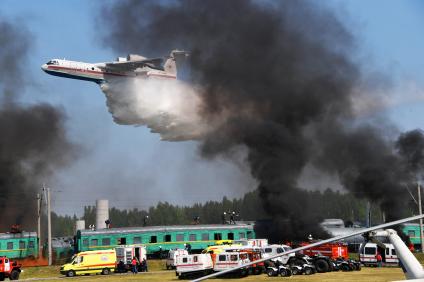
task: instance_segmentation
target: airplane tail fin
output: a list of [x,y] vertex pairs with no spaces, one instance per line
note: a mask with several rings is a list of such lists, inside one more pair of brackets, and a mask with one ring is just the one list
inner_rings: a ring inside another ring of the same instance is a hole
[[174,50],[173,50],[167,60],[165,61],[164,66],[164,70],[169,73],[175,75],[177,75],[177,70],[179,65],[181,65],[181,64],[186,57],[188,57],[188,53],[184,51]]

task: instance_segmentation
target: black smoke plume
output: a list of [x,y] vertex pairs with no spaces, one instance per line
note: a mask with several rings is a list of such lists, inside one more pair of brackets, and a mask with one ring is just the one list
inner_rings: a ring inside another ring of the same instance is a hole
[[12,224],[19,224],[24,230],[33,231],[37,224],[37,215],[36,194],[40,192],[44,181],[48,183],[55,171],[67,164],[73,158],[76,147],[68,140],[64,126],[65,116],[61,110],[47,104],[40,104],[28,106],[21,106],[18,101],[19,95],[24,89],[27,83],[28,75],[23,73],[22,66],[26,65],[31,44],[31,35],[22,24],[16,25],[5,20],[0,20],[0,148],[0,208],[2,215],[0,221],[0,232],[9,231]]
[[218,119],[224,120],[201,141],[200,150],[203,157],[212,158],[218,155],[231,156],[231,151],[240,146],[247,147],[247,160],[254,178],[258,180],[262,204],[272,219],[272,228],[264,231],[275,238],[304,239],[310,232],[319,237],[325,236],[318,225],[321,215],[314,213],[314,202],[307,199],[305,191],[298,187],[297,181],[306,165],[311,164],[325,173],[336,174],[345,188],[359,197],[365,197],[381,205],[388,220],[401,216],[404,206],[405,190],[402,185],[411,180],[405,168],[403,159],[381,126],[370,124],[365,125],[355,120],[354,101],[360,97],[355,94],[364,77],[362,65],[356,58],[357,48],[354,36],[331,10],[314,1],[249,1],[245,0],[167,1],[136,1],[126,0],[104,8],[100,17],[102,24],[106,25],[104,43],[118,52],[135,52],[149,56],[165,55],[172,49],[177,48],[190,51],[191,83],[201,86],[203,106],[200,113],[204,120],[211,123]]

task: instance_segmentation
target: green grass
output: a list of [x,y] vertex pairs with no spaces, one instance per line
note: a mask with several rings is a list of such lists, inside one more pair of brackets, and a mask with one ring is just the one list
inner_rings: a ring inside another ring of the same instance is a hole
[[[293,276],[289,278],[277,277],[267,277],[266,275],[252,276],[245,277],[240,281],[284,281],[297,282],[303,281],[314,282],[323,281],[334,282],[338,281],[349,282],[354,282],[369,281],[374,282],[400,280],[406,279],[405,278],[400,268],[396,267],[376,268],[363,267],[361,271],[345,272],[334,272],[321,274],[317,274],[309,276]],[[175,271],[166,271],[165,260],[148,260],[149,269],[149,273],[140,273],[136,275],[130,274],[114,274],[107,276],[99,275],[81,276],[71,279],[78,281],[97,281],[101,282],[116,281],[175,281],[179,281],[175,275]],[[60,266],[51,266],[47,267],[28,267],[23,269],[24,271],[21,275],[21,279],[32,278],[48,278],[48,281],[63,281],[59,272]],[[212,281],[233,281],[241,279],[214,279]],[[424,263],[424,254],[417,254],[419,261]],[[43,281],[42,279],[37,281]]]
[[[403,274],[400,268],[364,268],[360,271],[348,272],[334,272],[321,274],[317,274],[309,276],[302,275],[285,278],[281,277],[268,277],[264,274],[257,276],[249,276],[242,279],[214,279],[210,281],[223,281],[221,282],[229,281],[279,281],[302,282],[300,281],[317,282],[323,281],[330,282],[335,282],[339,281],[348,282],[358,282],[362,281],[373,282],[381,282],[405,279]],[[121,281],[179,281],[175,275],[175,271],[161,271],[159,272],[140,273],[136,275],[130,274],[115,274],[108,276],[97,275],[87,276],[81,276],[71,279],[78,281],[100,281],[104,282]],[[47,281],[62,281],[64,279],[53,279]]]

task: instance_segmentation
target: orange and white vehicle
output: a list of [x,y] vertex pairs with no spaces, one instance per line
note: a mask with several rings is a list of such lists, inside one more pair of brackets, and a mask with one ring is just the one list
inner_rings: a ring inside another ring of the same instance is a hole
[[183,249],[171,249],[168,253],[167,259],[166,262],[166,268],[169,269],[175,269],[176,267],[176,260],[178,256],[188,255],[189,254],[187,250]]
[[2,281],[6,278],[9,278],[9,280],[18,280],[21,272],[21,265],[8,259],[8,258],[4,256],[0,256],[0,281]]
[[194,254],[190,255],[182,255],[176,256],[176,264],[175,262],[176,270],[176,276],[180,278],[180,279],[198,276],[199,275],[205,275],[213,272],[213,263],[212,258],[210,254]]
[[[223,252],[219,254],[216,255],[214,263],[214,271],[221,271],[230,269],[250,262],[248,252],[244,252],[240,251],[242,252]],[[243,268],[237,271],[240,276],[246,276],[249,272],[249,268]]]

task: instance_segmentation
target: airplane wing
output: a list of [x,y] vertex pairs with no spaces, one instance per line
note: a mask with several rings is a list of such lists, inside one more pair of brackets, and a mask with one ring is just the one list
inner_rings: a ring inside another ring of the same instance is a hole
[[396,225],[411,221],[417,220],[424,217],[424,215],[420,215],[411,217],[387,223],[372,227],[359,230],[361,231],[352,232],[351,234],[339,236],[317,242],[301,247],[290,250],[267,258],[258,260],[244,264],[240,266],[229,269],[204,276],[191,281],[195,282],[201,281],[207,279],[225,274],[255,264],[293,253],[313,247],[319,246],[328,243],[341,240],[349,237],[358,235],[380,229],[383,229],[387,227]]
[[130,71],[134,71],[139,68],[145,67],[146,66],[153,69],[163,70],[163,58],[156,58],[152,59],[149,59],[132,61],[116,62],[106,63],[102,66],[98,67],[107,71],[118,71],[123,72]]

